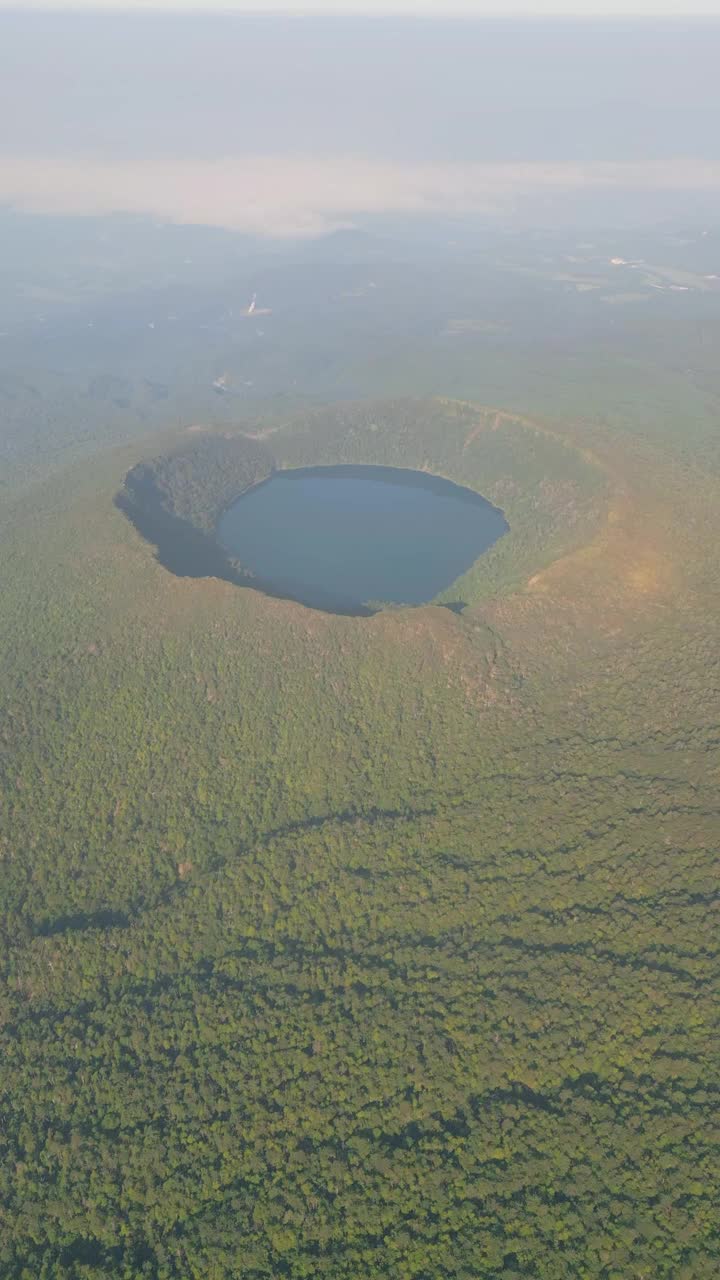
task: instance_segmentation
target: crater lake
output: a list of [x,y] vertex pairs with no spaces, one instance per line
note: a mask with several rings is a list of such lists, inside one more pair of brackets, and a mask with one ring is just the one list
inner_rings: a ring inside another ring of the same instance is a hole
[[509,529],[503,513],[476,492],[428,473],[395,468],[344,465],[282,470],[241,495],[229,506],[218,521],[217,538],[224,550],[239,561],[260,589],[315,607],[342,613],[364,613],[381,603],[416,605],[432,601],[460,576]]

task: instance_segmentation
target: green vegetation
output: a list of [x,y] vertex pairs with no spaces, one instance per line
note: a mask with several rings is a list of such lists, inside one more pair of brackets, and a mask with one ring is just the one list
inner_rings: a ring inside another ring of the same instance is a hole
[[272,459],[259,443],[247,437],[204,436],[201,443],[176,447],[172,452],[138,464],[132,468],[116,498],[116,504],[129,518],[144,537],[156,546],[159,562],[179,576],[216,577],[238,584],[245,582],[248,576],[242,565],[224,551],[215,538],[215,527],[222,511],[232,500],[252,485],[267,477],[272,472]]
[[343,405],[294,416],[270,429],[261,443],[256,437],[206,435],[190,443],[175,440],[171,451],[134,466],[126,478],[117,502],[144,536],[157,545],[160,562],[182,576],[216,576],[237,584],[246,580],[242,565],[219,549],[213,534],[219,516],[232,499],[277,468],[340,464],[368,464],[430,471],[477,490],[507,512],[511,531],[441,596],[444,601],[476,601],[486,594],[516,586],[534,571],[585,542],[598,527],[607,509],[607,478],[598,460],[571,447],[555,434],[517,416],[449,400],[396,400]]
[[270,474],[271,460],[260,444],[244,436],[226,437],[203,437],[202,443],[136,466],[125,480],[125,490],[130,501],[141,505],[147,493],[164,513],[187,522],[202,531],[213,533],[220,511],[247,488]]
[[[12,1280],[268,1280],[280,1276],[573,1280],[710,1280],[718,1271],[717,979],[718,665],[717,481],[640,441],[592,426],[539,423],[455,402],[393,402],[330,408],[277,420],[264,442],[204,436],[148,444],[148,464],[126,451],[103,456],[4,509],[0,767],[0,900],[2,904],[0,1273]],[[139,476],[161,493],[166,514],[203,534],[234,487],[248,483],[274,460],[280,466],[349,461],[425,467],[478,489],[507,511],[513,532],[461,584],[475,604],[460,616],[438,607],[386,611],[366,620],[330,616],[220,581],[173,577],[112,502],[126,475],[137,499]]]

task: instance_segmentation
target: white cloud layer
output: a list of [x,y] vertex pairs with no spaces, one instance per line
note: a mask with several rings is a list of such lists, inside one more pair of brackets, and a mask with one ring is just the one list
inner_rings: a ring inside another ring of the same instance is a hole
[[354,217],[383,212],[440,214],[511,213],[528,197],[591,192],[720,192],[720,162],[686,160],[632,163],[478,164],[399,164],[352,157],[262,157],[250,155],[225,161],[138,161],[102,163],[91,160],[32,157],[6,158],[0,161],[0,202],[26,212],[72,214],[137,213],[175,222],[213,225],[254,234],[273,236],[313,235],[351,224]]

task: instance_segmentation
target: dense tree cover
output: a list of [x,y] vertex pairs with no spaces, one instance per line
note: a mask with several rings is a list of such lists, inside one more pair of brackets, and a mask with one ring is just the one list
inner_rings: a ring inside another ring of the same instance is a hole
[[212,532],[222,510],[237,496],[250,486],[270,474],[272,463],[269,454],[260,442],[243,435],[227,436],[203,436],[202,441],[189,447],[177,448],[171,453],[137,465],[126,477],[124,489],[130,504],[158,506],[163,513],[187,522],[203,532]]
[[258,441],[243,435],[217,437],[203,434],[201,442],[176,446],[171,452],[137,464],[129,472],[115,502],[148,541],[155,545],[160,563],[178,576],[215,577],[238,584],[245,582],[248,576],[242,565],[222,548],[215,538],[215,526],[224,508],[252,485],[266,478],[272,472],[272,458]]
[[719,700],[717,482],[609,433],[537,425],[467,405],[392,405],[310,414],[268,438],[279,465],[341,460],[422,466],[473,485],[504,508],[524,537],[498,575],[502,593],[477,577],[477,606],[458,616],[437,606],[354,619],[329,616],[222,582],[173,578],[112,502],[132,459],[117,454],[56,482],[4,518],[0,758],[1,995],[0,1272],[15,1280],[347,1277],[575,1280],[708,1280],[718,1273],[717,867]]

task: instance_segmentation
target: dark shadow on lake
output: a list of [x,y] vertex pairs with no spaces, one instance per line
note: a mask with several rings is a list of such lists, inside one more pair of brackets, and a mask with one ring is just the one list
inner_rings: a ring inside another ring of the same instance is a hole
[[[324,611],[353,616],[370,616],[384,605],[417,605],[429,602],[449,586],[509,529],[503,513],[476,492],[424,472],[374,466],[329,466],[278,471],[237,498],[220,516],[215,537],[167,510],[151,476],[132,472],[115,503],[156,551],[158,561],[177,577],[214,577]],[[445,607],[461,613],[465,602],[455,599]]]

